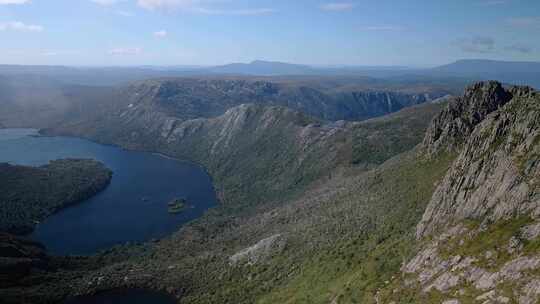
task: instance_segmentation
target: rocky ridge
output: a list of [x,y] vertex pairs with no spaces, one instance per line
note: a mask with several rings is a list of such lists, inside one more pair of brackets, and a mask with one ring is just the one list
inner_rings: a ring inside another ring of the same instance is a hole
[[433,120],[424,140],[421,151],[430,157],[437,157],[443,153],[457,153],[457,157],[444,178],[438,185],[416,230],[417,239],[424,244],[418,254],[403,265],[401,276],[380,292],[378,299],[381,303],[387,301],[410,302],[421,301],[429,303],[517,303],[522,304],[537,303],[540,299],[540,291],[537,287],[540,280],[540,241],[539,237],[540,205],[540,94],[529,87],[516,87],[504,88],[497,82],[478,83],[467,90],[464,97],[451,102],[445,110]]
[[228,109],[242,104],[251,103],[269,106],[283,106],[317,118],[333,121],[342,120],[363,120],[395,112],[407,107],[435,100],[453,92],[450,90],[436,89],[414,92],[402,92],[389,89],[372,90],[348,88],[327,90],[311,85],[275,82],[263,80],[225,79],[200,79],[181,78],[177,79],[161,79],[134,83],[123,90],[121,94],[125,100],[129,100],[134,106],[142,104],[152,104],[168,114],[182,119],[209,118],[223,115]]

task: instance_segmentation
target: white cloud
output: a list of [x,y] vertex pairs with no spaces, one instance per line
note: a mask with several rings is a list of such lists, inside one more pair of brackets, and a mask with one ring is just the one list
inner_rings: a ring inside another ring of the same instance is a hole
[[246,9],[233,9],[229,10],[211,9],[201,8],[197,8],[193,10],[195,11],[203,14],[214,15],[231,15],[246,16],[250,16],[270,14],[276,12],[276,10],[268,8]]
[[165,30],[159,30],[161,31],[157,31],[153,33],[154,37],[161,38],[165,38],[168,34],[169,33]]
[[495,51],[495,40],[490,37],[479,36],[458,40],[454,43],[464,52],[471,53],[489,53]]
[[515,18],[511,18],[507,19],[507,21],[510,25],[518,27],[540,27],[540,17],[513,17]]
[[17,5],[26,4],[32,2],[29,0],[0,0],[0,5],[7,5],[12,4]]
[[513,52],[519,52],[517,53],[527,54],[532,52],[533,50],[533,48],[531,46],[523,44],[515,44],[505,47],[505,50]]
[[136,47],[129,47],[127,48],[115,48],[108,51],[108,54],[113,55],[138,55],[142,53],[142,48]]
[[99,5],[106,6],[111,6],[124,1],[126,0],[92,0],[90,1]]
[[328,3],[321,6],[321,9],[328,11],[345,11],[352,10],[355,6],[355,4],[347,2],[343,2],[337,3]]
[[479,5],[484,6],[493,6],[507,4],[511,2],[511,0],[485,0],[478,2]]
[[233,9],[229,8],[225,9],[212,7],[212,4],[227,2],[224,0],[137,0],[138,6],[144,9],[155,11],[183,11],[202,14],[213,15],[229,15],[248,16],[269,14],[275,12],[275,10],[270,8],[260,8],[238,9]]
[[25,23],[17,21],[10,21],[12,22],[0,23],[0,31],[10,31],[31,32],[41,32],[45,29],[42,26],[36,25],[25,24]]
[[118,10],[120,11],[115,11],[116,14],[124,17],[134,17],[135,15],[135,13],[128,11]]
[[142,8],[150,10],[157,10],[184,9],[190,9],[196,6],[201,1],[195,0],[137,0],[137,4]]

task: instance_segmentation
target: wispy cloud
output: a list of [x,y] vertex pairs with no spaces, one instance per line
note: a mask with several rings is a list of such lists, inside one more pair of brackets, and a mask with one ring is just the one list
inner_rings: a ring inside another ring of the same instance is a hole
[[347,11],[352,10],[355,6],[355,4],[354,3],[346,2],[337,2],[333,3],[330,3],[324,4],[320,6],[321,9],[327,11]]
[[405,28],[401,26],[391,25],[378,25],[374,26],[367,26],[361,27],[361,30],[368,31],[401,31],[405,29]]
[[114,48],[108,51],[108,54],[113,55],[138,55],[142,53],[143,52],[142,48],[138,47],[129,47],[127,48],[122,47],[118,48]]
[[169,33],[165,30],[159,30],[161,31],[157,31],[153,33],[153,36],[159,38],[165,38],[168,34]]
[[480,36],[476,36],[476,37],[460,39],[454,43],[464,52],[473,53],[489,53],[495,51],[495,40],[490,37]]
[[533,50],[534,49],[530,46],[522,44],[515,44],[505,47],[505,50],[509,51],[514,52],[525,54],[531,53]]
[[119,10],[117,11],[114,12],[114,13],[120,16],[127,17],[134,17],[135,15],[135,13],[129,11]]
[[276,12],[276,10],[268,8],[246,9],[232,9],[228,10],[218,9],[196,8],[193,11],[204,14],[213,15],[229,15],[248,16],[261,15],[270,14]]
[[121,2],[123,2],[126,0],[90,0],[90,1],[99,5],[106,6],[112,6]]
[[80,52],[81,51],[69,50],[43,50],[38,53],[42,56],[49,57],[59,56],[66,55],[79,54]]
[[37,25],[26,24],[22,22],[18,21],[12,21],[10,22],[0,23],[0,31],[9,31],[30,32],[41,32],[45,29],[41,26]]
[[27,4],[31,2],[30,0],[0,0],[0,5],[16,5]]
[[511,2],[511,0],[482,0],[484,1],[479,1],[477,4],[481,6],[494,6],[507,4]]
[[152,11],[182,11],[210,15],[231,15],[246,16],[270,14],[275,12],[277,10],[270,8],[255,8],[239,9],[214,7],[216,3],[223,3],[223,0],[137,0],[137,5],[142,8]]
[[512,17],[514,18],[509,18],[507,19],[507,23],[513,26],[518,27],[536,27],[540,28],[540,17]]
[[195,6],[201,2],[197,0],[137,0],[137,4],[142,8],[149,10],[164,10],[185,9],[189,9]]

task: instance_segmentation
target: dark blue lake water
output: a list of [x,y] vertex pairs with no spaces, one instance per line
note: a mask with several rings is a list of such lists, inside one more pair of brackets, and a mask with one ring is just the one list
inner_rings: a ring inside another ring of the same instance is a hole
[[[60,211],[37,226],[31,237],[45,245],[50,253],[62,255],[86,255],[119,244],[130,242],[139,242],[164,237],[178,230],[181,225],[199,217],[208,209],[216,205],[216,198],[211,180],[202,167],[192,163],[174,160],[150,153],[128,151],[112,146],[108,146],[77,138],[59,137],[39,137],[36,130],[26,129],[0,129],[0,162],[36,166],[47,164],[51,160],[63,158],[89,158],[101,161],[114,172],[110,185],[103,191],[90,199]],[[167,207],[168,202],[176,198],[187,198],[190,208],[179,214],[169,214]]]
[[176,303],[174,299],[168,295],[156,292],[137,289],[129,289],[125,290],[115,290],[104,292],[91,296],[86,296],[74,298],[66,301],[64,304],[172,304]]

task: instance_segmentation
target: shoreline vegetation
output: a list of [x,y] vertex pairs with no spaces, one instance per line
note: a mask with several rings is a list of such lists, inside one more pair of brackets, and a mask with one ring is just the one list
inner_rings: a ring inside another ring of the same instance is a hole
[[0,163],[0,200],[2,204],[0,211],[0,231],[20,235],[25,235],[31,233],[36,225],[51,215],[69,206],[83,202],[106,188],[112,179],[113,172],[100,162],[87,159],[63,159],[51,161],[48,165],[37,167],[14,165],[6,163]]

